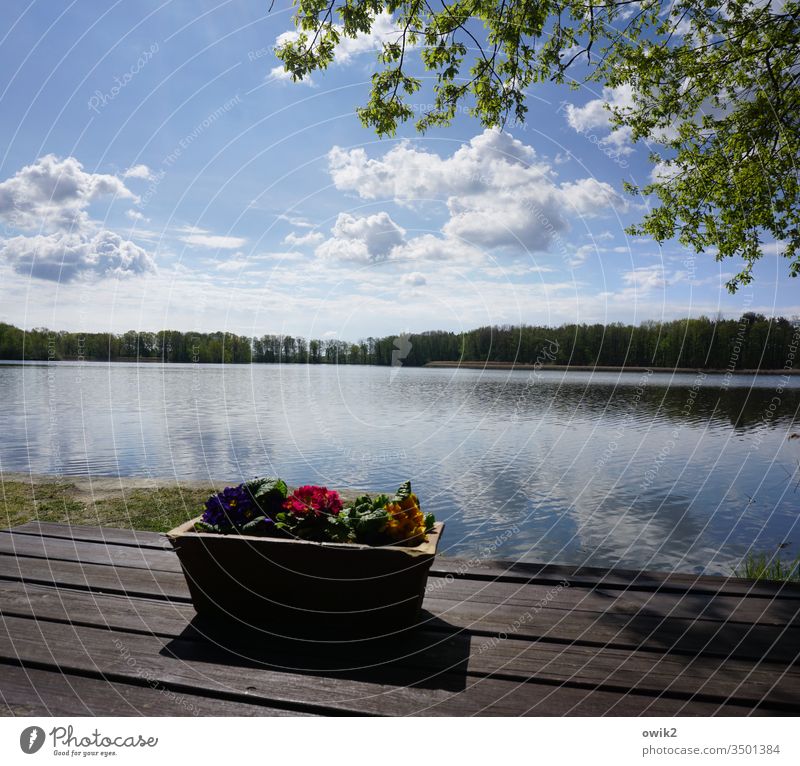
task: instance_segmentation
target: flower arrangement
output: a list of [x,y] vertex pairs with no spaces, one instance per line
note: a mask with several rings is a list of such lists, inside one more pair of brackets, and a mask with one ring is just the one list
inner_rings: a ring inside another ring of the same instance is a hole
[[287,486],[281,479],[261,478],[222,490],[208,499],[202,519],[195,524],[195,531],[222,534],[240,534],[295,538],[325,542],[357,543],[376,546],[387,545],[415,546],[424,542],[435,521],[433,514],[424,514],[408,480],[391,496],[381,494],[374,498],[364,494],[344,506],[338,492],[324,487],[305,485],[289,494]]

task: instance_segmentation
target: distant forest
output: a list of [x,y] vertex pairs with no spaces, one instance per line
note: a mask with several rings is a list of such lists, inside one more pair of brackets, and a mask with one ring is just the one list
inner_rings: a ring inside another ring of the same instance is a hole
[[118,334],[58,332],[37,328],[27,332],[8,324],[0,323],[0,360],[164,361],[168,362],[346,364],[390,365],[394,361],[411,367],[436,361],[479,361],[535,364],[706,368],[711,369],[781,369],[793,367],[800,329],[784,318],[771,318],[748,312],[739,319],[688,319],[665,322],[647,321],[638,326],[620,324],[569,324],[556,327],[518,326],[483,327],[462,333],[435,331],[405,335],[363,339],[355,343],[334,339],[306,339],[301,337],[274,335],[250,337],[220,332],[209,333],[169,331]]

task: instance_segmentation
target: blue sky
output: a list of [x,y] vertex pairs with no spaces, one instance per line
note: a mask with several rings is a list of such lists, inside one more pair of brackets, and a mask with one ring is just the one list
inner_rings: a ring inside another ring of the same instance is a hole
[[[757,267],[755,283],[731,297],[723,286],[738,265],[623,233],[643,213],[643,203],[622,192],[622,180],[645,183],[652,172],[647,149],[610,130],[603,101],[625,102],[626,93],[552,85],[536,86],[526,123],[488,131],[464,113],[450,127],[419,136],[409,124],[393,139],[378,139],[354,114],[366,102],[378,39],[393,32],[391,18],[380,19],[375,37],[346,42],[332,68],[299,85],[283,77],[272,49],[277,38],[293,29],[289,4],[240,0],[115,3],[7,0],[0,9],[0,159],[0,320],[21,326],[93,331],[174,329],[225,330],[249,334],[278,333],[350,339],[429,329],[466,329],[487,324],[613,322],[759,311],[771,315],[800,313],[795,285],[774,243]],[[425,86],[411,101],[423,110],[432,96]]]

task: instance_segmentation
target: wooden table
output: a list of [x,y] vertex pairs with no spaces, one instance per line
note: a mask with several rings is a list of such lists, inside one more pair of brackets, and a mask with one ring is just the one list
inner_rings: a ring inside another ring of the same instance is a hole
[[287,641],[268,635],[221,631],[196,619],[177,559],[162,535],[116,529],[31,523],[0,533],[0,707],[8,715],[769,715],[800,714],[800,586],[708,577],[494,562],[472,563],[439,558],[434,566],[420,626],[404,636],[370,645]]

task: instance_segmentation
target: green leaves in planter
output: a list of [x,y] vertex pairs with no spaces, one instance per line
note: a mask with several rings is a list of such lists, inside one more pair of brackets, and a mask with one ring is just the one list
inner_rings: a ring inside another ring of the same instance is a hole
[[362,514],[353,521],[353,529],[355,538],[358,542],[371,545],[374,544],[380,544],[382,536],[387,524],[389,516],[386,510],[382,508],[381,509]]
[[197,521],[194,526],[194,531],[198,532],[209,533],[222,533],[222,531],[218,525],[212,524],[207,523],[203,521]]
[[408,498],[412,495],[411,486],[410,480],[402,484],[398,489],[396,493],[394,498],[392,498],[392,502],[400,502]]
[[259,508],[265,515],[272,517],[279,513],[288,494],[288,488],[285,482],[279,478],[263,477],[249,481],[244,485]]
[[274,524],[273,520],[265,516],[260,516],[248,522],[241,527],[241,533],[248,535],[272,536],[274,532]]

